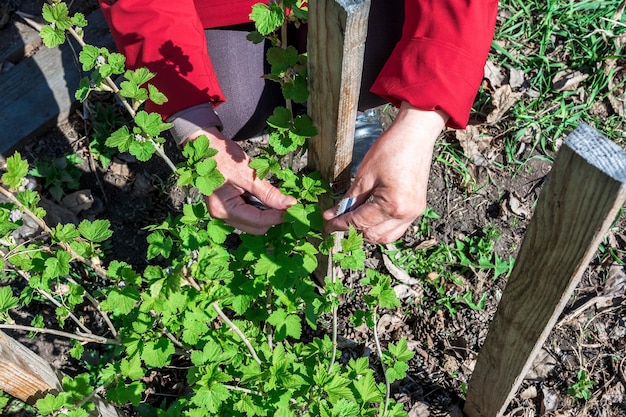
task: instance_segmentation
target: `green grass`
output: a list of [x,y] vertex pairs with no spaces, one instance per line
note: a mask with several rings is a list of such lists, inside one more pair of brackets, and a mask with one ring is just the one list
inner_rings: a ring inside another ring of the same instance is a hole
[[[534,98],[525,93],[521,100],[511,109],[499,127],[504,133],[505,162],[514,165],[523,164],[527,158],[538,152],[549,157],[554,155],[556,143],[583,122],[594,126],[609,138],[621,144],[626,143],[626,123],[623,117],[613,111],[609,102],[609,95],[618,95],[625,89],[626,75],[614,69],[626,63],[626,17],[623,0],[586,1],[556,0],[539,1],[501,0],[500,5],[500,15],[489,60],[504,68],[523,71],[527,85],[520,89],[523,93],[534,92]],[[553,86],[554,77],[561,71],[577,71],[587,76],[574,91],[560,91]],[[531,140],[522,155],[516,155],[520,139],[530,132]],[[609,111],[597,111],[604,108]]]

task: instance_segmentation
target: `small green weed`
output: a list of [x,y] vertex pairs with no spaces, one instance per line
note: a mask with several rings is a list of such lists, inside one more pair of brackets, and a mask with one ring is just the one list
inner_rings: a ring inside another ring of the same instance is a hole
[[35,163],[35,167],[29,171],[30,174],[44,179],[44,186],[48,191],[54,200],[58,202],[65,196],[68,190],[76,190],[81,186],[79,181],[82,171],[76,167],[84,161],[75,154],[71,154],[66,156],[39,161]]
[[590,389],[595,385],[595,382],[589,379],[588,375],[586,370],[580,369],[577,374],[577,381],[573,384],[568,387],[568,394],[577,398],[582,399],[586,401],[591,398],[591,393]]

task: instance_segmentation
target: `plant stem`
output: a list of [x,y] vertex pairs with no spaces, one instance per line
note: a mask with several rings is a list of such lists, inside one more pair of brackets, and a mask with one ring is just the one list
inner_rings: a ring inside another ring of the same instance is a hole
[[216,301],[211,304],[221,319],[225,321],[232,330],[237,334],[247,347],[256,362],[261,366],[262,363],[253,347],[250,342],[240,329],[231,321],[221,309]]
[[[52,295],[45,291],[39,288],[35,289],[45,298],[57,307],[66,309],[68,313],[68,317],[87,334],[93,334],[93,332],[89,329],[74,315],[72,311],[62,304],[55,299]],[[14,271],[28,282],[30,281],[29,277],[22,271],[16,268],[13,268]]]
[[386,374],[386,367],[384,363],[383,354],[378,335],[377,330],[377,310],[378,309],[374,308],[372,317],[373,319],[373,331],[376,348],[379,356],[384,377],[386,386],[386,395],[383,413],[381,417],[386,417],[388,409],[390,397],[390,385],[389,380]]
[[[45,222],[37,216],[27,207],[18,200],[11,192],[7,191],[4,187],[0,186],[0,193],[11,200],[15,204],[27,215],[38,224],[45,233],[51,236],[53,235],[52,231]],[[91,267],[98,276],[104,279],[108,279],[105,269],[97,265],[75,252],[67,242],[55,242],[67,252],[70,253],[73,259]],[[117,332],[115,328],[105,312],[101,310],[99,303],[96,299],[92,297],[89,293],[85,292],[85,296],[97,309],[107,324],[113,336],[117,339]],[[72,278],[68,277],[66,279],[70,282],[79,285]]]
[[75,334],[57,330],[44,328],[40,328],[29,326],[9,324],[0,324],[0,329],[18,330],[34,332],[47,334],[51,334],[90,343],[94,343],[118,345],[122,344],[117,340],[111,339],[91,334]]
[[[337,350],[338,317],[338,305],[333,302],[332,311],[332,356],[329,364],[327,373],[330,374],[333,366],[336,360]],[[333,254],[341,249],[341,236],[340,232],[333,232],[334,240],[334,246],[329,250],[328,261],[327,274],[331,279],[332,284],[336,284],[336,276],[333,261]],[[336,299],[337,295],[333,293],[330,296]]]

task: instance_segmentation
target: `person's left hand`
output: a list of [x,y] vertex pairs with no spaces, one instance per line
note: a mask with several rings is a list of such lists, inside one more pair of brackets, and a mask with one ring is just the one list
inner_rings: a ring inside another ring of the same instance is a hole
[[411,224],[426,208],[427,186],[434,144],[449,117],[443,111],[421,111],[403,101],[396,118],[389,128],[376,140],[365,156],[358,169],[354,182],[344,197],[356,197],[355,209],[343,215],[336,216],[336,208],[327,209],[323,215],[327,221],[326,230],[330,232],[348,230],[350,224],[361,232],[367,241],[384,244],[392,242],[400,238]]

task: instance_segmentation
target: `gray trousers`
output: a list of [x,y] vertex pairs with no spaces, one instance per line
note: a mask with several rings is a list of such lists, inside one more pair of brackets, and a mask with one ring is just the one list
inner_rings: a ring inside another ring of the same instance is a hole
[[[261,78],[263,74],[270,73],[264,57],[267,46],[262,43],[256,45],[246,39],[246,35],[254,28],[250,25],[239,25],[225,28],[211,29],[205,31],[211,59],[227,101],[215,108],[224,126],[223,132],[226,137],[241,140],[259,135],[265,127],[265,122],[276,106],[283,104],[279,83]],[[403,0],[373,0],[370,9],[359,105],[361,111],[384,103],[383,99],[370,93],[369,89],[400,38],[404,14]],[[306,47],[306,27],[290,35],[295,47],[303,51]]]

